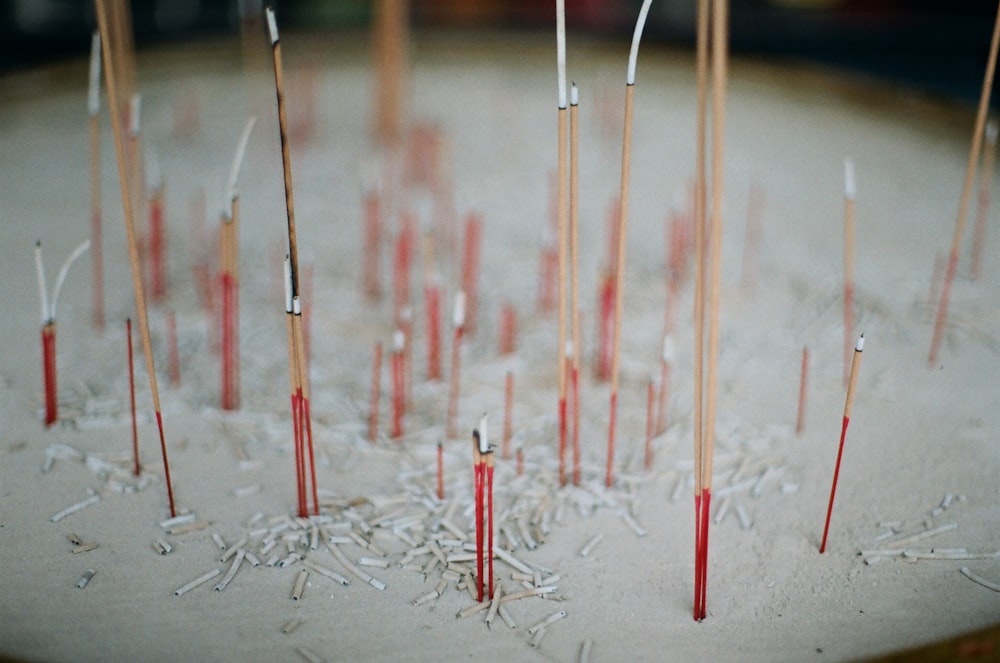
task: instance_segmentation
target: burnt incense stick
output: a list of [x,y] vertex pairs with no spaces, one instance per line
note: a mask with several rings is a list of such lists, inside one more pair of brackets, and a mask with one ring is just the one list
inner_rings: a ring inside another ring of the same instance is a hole
[[991,44],[982,86],[970,151],[952,238],[952,242],[936,315],[928,362],[929,367],[933,367],[937,362],[937,358],[947,317],[950,291],[957,267],[958,256],[968,212],[968,208],[981,146],[981,137],[984,131],[1000,42],[1000,4],[999,2],[991,40]]
[[[486,507],[486,521],[485,525],[487,534],[485,543],[488,569],[488,589],[487,598],[491,600],[494,598],[494,566],[493,562],[494,556],[493,552],[494,542],[494,507],[493,500],[494,488],[493,484],[495,463],[495,456],[492,445],[486,444],[488,450],[485,455]],[[485,414],[482,426],[485,427]]]
[[612,347],[610,409],[605,485],[610,488],[613,483],[613,471],[618,389],[619,383],[620,343],[626,261],[626,244],[628,217],[633,105],[633,100],[638,50],[651,0],[644,0],[640,10],[633,35],[627,70],[625,94],[625,104],[617,235],[617,246],[615,270],[614,323]]
[[132,204],[126,167],[124,147],[122,143],[123,135],[118,109],[116,64],[112,59],[112,46],[109,42],[109,28],[105,0],[95,0],[98,23],[100,29],[105,78],[111,117],[126,231],[136,310],[139,320],[140,334],[158,429],[171,517],[176,515],[169,469],[164,429],[150,335],[142,275],[140,267]]
[[50,426],[58,420],[58,399],[56,349],[56,313],[58,298],[72,264],[86,251],[90,248],[91,242],[87,238],[70,253],[58,272],[50,302],[47,295],[47,289],[40,241],[36,242],[34,254],[40,301],[42,323],[41,334],[43,365],[43,379],[45,408],[44,421],[46,427]]
[[127,318],[126,323],[128,371],[129,381],[129,393],[132,433],[133,467],[133,472],[135,476],[139,476],[141,472],[138,443],[137,416],[136,411],[133,347],[132,336],[132,323],[131,318]]
[[847,429],[849,424],[864,343],[864,334],[861,333],[855,345],[846,397],[840,438],[836,463],[833,478],[822,540],[819,550],[820,554],[825,552],[827,541],[830,521],[832,513]]
[[465,319],[465,291],[460,291],[456,294],[453,312],[453,324],[454,332],[452,349],[451,368],[448,399],[448,406],[446,425],[446,434],[448,439],[455,439],[457,435],[456,421],[458,413],[460,390],[460,373],[461,349]]
[[844,289],[843,294],[844,318],[843,381],[846,386],[849,375],[851,349],[853,341],[854,311],[854,263],[855,207],[856,189],[854,163],[849,157],[844,157]]
[[92,280],[92,321],[96,330],[103,331],[105,323],[102,224],[100,146],[100,104],[101,52],[100,35],[96,29],[92,35],[87,109],[88,107],[90,196],[90,225]]
[[971,248],[971,273],[974,281],[979,281],[981,274],[982,255],[986,236],[986,231],[991,201],[995,166],[998,129],[996,120],[987,123],[983,137],[983,152],[977,196],[976,220]]
[[566,484],[567,415],[567,386],[566,363],[564,354],[567,343],[567,253],[568,217],[567,108],[565,11],[565,0],[556,0],[556,28],[558,95],[557,120],[557,205],[557,286],[558,330],[556,356],[558,375],[558,438],[559,482],[562,487]]

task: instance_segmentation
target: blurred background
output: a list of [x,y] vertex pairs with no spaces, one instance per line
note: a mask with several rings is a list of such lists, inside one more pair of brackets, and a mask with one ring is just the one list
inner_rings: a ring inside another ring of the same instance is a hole
[[[978,98],[997,4],[992,0],[732,0],[731,32],[734,53],[764,57],[803,60],[887,79],[895,84],[972,105]],[[0,0],[0,70],[19,69],[88,52],[90,34],[95,25],[92,0]],[[238,35],[240,12],[261,12],[262,0],[131,0],[137,46],[215,36]],[[550,0],[409,0],[412,25],[417,29],[549,31],[554,27],[554,3]],[[370,23],[372,0],[275,0],[273,4],[284,29],[361,31]],[[629,38],[641,0],[566,0],[567,23],[580,35]],[[693,48],[695,0],[657,0],[653,3],[644,38]]]

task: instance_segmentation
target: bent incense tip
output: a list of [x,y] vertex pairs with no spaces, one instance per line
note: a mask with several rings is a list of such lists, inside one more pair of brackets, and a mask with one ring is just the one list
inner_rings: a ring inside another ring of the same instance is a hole
[[56,317],[56,310],[59,294],[66,279],[70,267],[76,259],[90,248],[91,243],[90,239],[86,239],[77,246],[62,265],[57,277],[53,293],[49,318],[54,321]]
[[651,3],[651,0],[644,0],[639,13],[634,32],[630,49],[628,63],[626,84],[630,86],[635,84],[638,49],[644,27]]
[[36,240],[35,248],[34,252],[37,281],[38,283],[42,324],[48,323],[51,319],[48,303],[47,292],[47,287],[43,265],[40,240]]
[[236,150],[231,167],[227,187],[227,196],[229,201],[235,200],[238,195],[237,186],[237,182],[239,173],[250,135],[254,127],[257,117],[253,114],[248,120],[245,126]]
[[854,161],[849,157],[844,157],[844,197],[850,201],[854,201],[856,196],[856,187]]

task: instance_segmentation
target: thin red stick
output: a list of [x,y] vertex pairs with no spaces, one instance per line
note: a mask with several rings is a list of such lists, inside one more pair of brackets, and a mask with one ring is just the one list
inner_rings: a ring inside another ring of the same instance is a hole
[[476,552],[476,567],[477,571],[476,578],[479,602],[483,602],[483,548],[484,488],[484,473],[485,467],[479,449],[479,433],[477,429],[473,435],[473,446],[474,482],[475,504]]
[[141,470],[139,455],[136,406],[135,391],[134,362],[133,352],[132,331],[131,318],[128,318],[126,323],[127,339],[127,349],[129,384],[129,393],[132,429],[133,462],[133,472],[135,476],[140,476]]
[[514,353],[516,349],[517,315],[514,306],[508,302],[505,302],[501,310],[501,327],[498,352],[502,355],[506,355]]
[[478,309],[478,289],[482,220],[479,214],[469,213],[466,222],[462,263],[462,289],[465,294],[466,303],[465,332],[471,335],[475,334]]
[[494,575],[493,552],[494,526],[493,514],[494,512],[493,497],[494,459],[494,454],[492,451],[486,455],[486,480],[487,502],[487,530],[486,553],[488,561],[488,598],[492,601],[494,594]]
[[170,309],[167,318],[168,354],[168,371],[171,384],[176,387],[180,385],[181,378],[176,315],[174,311]]
[[56,364],[56,332],[55,323],[50,321],[44,324],[41,331],[41,336],[43,355],[43,370],[45,413],[44,422],[46,427],[53,425],[58,419],[57,373]]
[[366,194],[364,202],[364,250],[363,289],[366,296],[370,299],[381,299],[380,267],[382,234],[381,213],[381,206],[379,194],[373,191]]
[[523,476],[524,466],[524,457],[523,448],[519,446],[516,450],[516,476]]

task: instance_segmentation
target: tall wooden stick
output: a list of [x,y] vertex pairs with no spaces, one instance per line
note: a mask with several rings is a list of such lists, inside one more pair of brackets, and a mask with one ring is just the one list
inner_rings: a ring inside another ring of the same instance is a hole
[[[122,129],[119,112],[110,112],[118,167],[120,185],[131,270],[136,311],[139,321],[140,335],[158,428],[171,516],[176,516],[157,381],[153,356],[143,283],[139,260],[128,176],[125,167],[125,154],[122,142]],[[110,108],[118,109],[116,72],[109,41],[109,31],[105,0],[95,0],[102,47],[106,84]]]
[[1000,2],[998,8],[995,20],[986,70],[984,77],[968,161],[961,194],[944,281],[941,290],[928,361],[929,366],[933,367],[937,362],[937,358],[947,317],[951,285],[954,279],[965,224],[981,145],[980,137],[983,135],[995,71],[998,51],[1000,44]]
[[651,0],[644,0],[640,10],[633,35],[627,69],[620,187],[615,278],[615,301],[611,375],[610,412],[605,485],[610,488],[613,483],[613,469],[620,357],[620,343],[626,261],[626,248],[628,213],[633,111],[633,99],[638,49]]
[[557,248],[558,270],[557,278],[558,288],[558,332],[556,357],[558,369],[559,485],[566,485],[565,461],[567,442],[567,415],[566,406],[567,384],[565,352],[567,339],[566,303],[567,299],[567,234],[568,212],[567,151],[567,102],[566,79],[565,0],[556,0],[557,69],[558,79],[557,136],[558,145],[557,182]]
[[822,540],[819,551],[822,555],[825,551],[838,480],[847,429],[849,424],[855,391],[864,343],[864,334],[861,334],[854,349],[854,353],[852,361],[842,422],[842,426],[837,457],[828,506]]
[[579,253],[578,249],[579,217],[579,102],[577,85],[573,83],[570,90],[570,197],[569,204],[570,284],[570,299],[569,303],[572,347],[569,395],[572,405],[572,427],[571,434],[573,454],[573,484],[579,486],[581,457],[580,442],[580,418],[579,377],[581,346],[579,304]]
[[135,395],[134,360],[132,333],[132,323],[131,318],[127,318],[126,324],[127,344],[128,371],[129,379],[129,393],[131,420],[132,436],[133,464],[133,474],[139,477],[141,470],[138,443],[138,436]]

